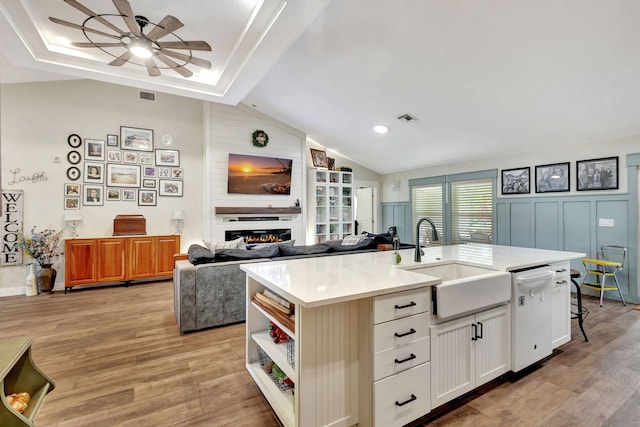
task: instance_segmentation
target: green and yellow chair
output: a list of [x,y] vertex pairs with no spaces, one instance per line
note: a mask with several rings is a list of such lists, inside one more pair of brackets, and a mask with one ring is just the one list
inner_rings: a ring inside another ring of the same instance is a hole
[[[627,251],[626,247],[604,244],[601,248],[600,257],[597,259],[581,259],[586,271],[581,287],[600,291],[600,306],[603,306],[603,295],[605,291],[617,290],[624,305],[626,305],[616,273],[623,269]],[[613,278],[613,282],[607,283],[607,278]]]

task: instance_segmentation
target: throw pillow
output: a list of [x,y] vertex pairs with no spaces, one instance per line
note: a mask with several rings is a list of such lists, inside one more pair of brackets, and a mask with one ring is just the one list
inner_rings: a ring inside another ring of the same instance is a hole
[[214,262],[214,254],[208,249],[201,245],[197,244],[192,244],[188,249],[188,258],[191,263],[195,265]]
[[253,250],[265,247],[274,246],[282,247],[285,246],[293,246],[295,242],[295,240],[290,240],[282,242],[260,243],[252,245],[251,246],[247,245],[247,249]]
[[347,246],[352,245],[356,245],[368,238],[367,237],[366,235],[354,235],[350,236],[347,236],[343,239],[341,244]]
[[209,247],[210,251],[214,253],[221,249],[240,249],[245,250],[246,248],[244,241],[244,237],[240,237],[234,240],[221,242],[212,242]]
[[331,248],[331,252],[341,252],[361,250],[375,248],[376,244],[374,243],[373,239],[364,237],[366,238],[355,244],[345,245],[341,243],[333,242],[330,243],[326,242]]
[[262,258],[272,258],[279,255],[279,246],[270,246],[265,248],[255,249],[250,251],[243,249],[220,249],[215,252],[215,262],[234,261],[255,259]]

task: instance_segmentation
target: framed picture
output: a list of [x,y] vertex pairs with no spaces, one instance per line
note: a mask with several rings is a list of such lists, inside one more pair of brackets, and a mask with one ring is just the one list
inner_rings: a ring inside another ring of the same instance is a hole
[[536,193],[559,192],[566,192],[570,190],[570,162],[565,162],[563,163],[540,165],[535,167]]
[[157,202],[157,194],[156,190],[139,189],[138,192],[138,206],[156,206]]
[[84,189],[83,204],[86,206],[100,206],[104,204],[103,195],[103,185],[90,185],[86,184],[88,185],[84,185]]
[[157,170],[157,174],[158,178],[165,178],[170,179],[171,177],[171,168],[167,167],[158,167]]
[[154,166],[142,166],[143,168],[143,176],[146,178],[155,178],[156,176],[156,167]]
[[104,161],[105,157],[105,143],[103,140],[85,139],[85,160],[95,160]]
[[314,167],[319,168],[328,168],[328,163],[326,153],[325,151],[311,148],[310,151],[311,151],[311,155]]
[[156,188],[156,180],[154,179],[143,179],[142,187],[145,188]]
[[106,193],[106,199],[109,201],[117,201],[121,200],[120,196],[121,194],[121,190],[117,188],[107,188]]
[[174,179],[183,179],[183,169],[181,168],[171,168],[171,178]]
[[65,185],[64,183],[64,195],[67,196],[73,196],[78,197],[80,196],[81,188],[81,184],[70,183],[66,183]]
[[605,190],[614,189],[619,189],[618,178],[618,157],[613,157],[576,161],[577,187],[577,191]]
[[168,196],[183,197],[183,181],[177,180],[164,180],[162,178],[159,182],[159,196]]
[[108,134],[107,137],[107,146],[112,147],[118,147],[118,136],[113,134]]
[[121,200],[124,201],[136,201],[136,190],[132,189],[123,188],[122,191]]
[[67,210],[75,210],[80,209],[80,198],[78,197],[65,197],[64,200],[64,209]]
[[155,150],[156,166],[180,166],[179,150]]
[[518,168],[514,169],[502,170],[502,194],[526,194],[530,193],[530,167],[526,167],[522,168]]
[[149,129],[137,128],[121,126],[120,129],[120,133],[121,149],[125,150],[148,151],[153,151],[153,130]]
[[107,166],[107,178],[106,182],[108,186],[121,187],[140,187],[141,178],[140,165],[109,164]]
[[121,163],[122,161],[122,152],[119,150],[108,149],[107,152],[107,162],[114,163]]
[[138,162],[138,153],[134,151],[124,151],[123,154],[123,163],[133,164],[137,164]]
[[153,158],[151,153],[144,152],[140,152],[139,155],[139,163],[142,165],[152,165],[153,163]]
[[104,163],[86,162],[84,164],[84,182],[95,183],[104,183]]

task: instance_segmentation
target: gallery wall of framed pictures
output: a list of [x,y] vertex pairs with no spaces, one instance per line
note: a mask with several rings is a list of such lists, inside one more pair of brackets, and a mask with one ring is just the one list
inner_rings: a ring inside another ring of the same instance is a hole
[[[525,167],[502,170],[502,195],[529,194],[532,185],[535,189],[535,193],[570,192],[571,168],[570,161],[550,164],[536,165],[534,169],[535,173],[535,182],[530,183],[530,167]],[[576,191],[614,190],[619,188],[619,167],[618,162],[620,158],[616,156],[603,158],[580,160],[575,162]]]
[[173,149],[154,149],[154,133],[152,129],[120,126],[120,134],[107,134],[106,139],[82,138],[77,134],[70,134],[67,140],[70,149],[67,155],[68,166],[66,175],[69,182],[64,184],[64,209],[80,209],[80,206],[102,206],[106,203],[117,202],[127,203],[132,202],[142,206],[156,206],[158,197],[183,197],[184,170],[180,166],[180,151]]

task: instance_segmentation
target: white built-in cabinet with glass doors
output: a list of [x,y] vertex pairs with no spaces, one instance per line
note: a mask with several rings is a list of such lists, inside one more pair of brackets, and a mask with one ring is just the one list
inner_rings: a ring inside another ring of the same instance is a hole
[[353,176],[352,172],[335,171],[319,169],[314,169],[309,171],[309,211],[313,228],[310,233],[314,236],[314,243],[321,243],[328,240],[342,240],[345,236],[354,234],[354,197]]

